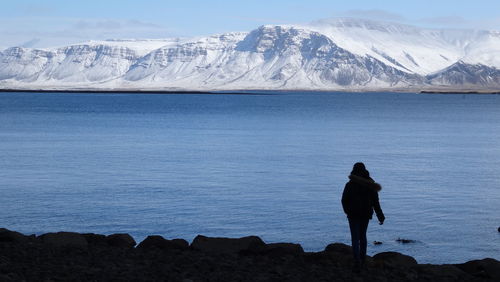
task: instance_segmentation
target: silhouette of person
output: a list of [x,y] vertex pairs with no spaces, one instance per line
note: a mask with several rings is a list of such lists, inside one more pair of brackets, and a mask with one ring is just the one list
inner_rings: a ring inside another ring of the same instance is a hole
[[385,217],[379,203],[378,193],[382,187],[371,178],[363,163],[359,162],[354,165],[348,181],[345,186],[342,197],[342,203],[343,209],[348,218],[352,242],[352,248],[354,260],[354,271],[359,273],[360,266],[364,266],[367,247],[367,242],[366,233],[369,221],[372,217],[374,209],[380,225],[384,223]]

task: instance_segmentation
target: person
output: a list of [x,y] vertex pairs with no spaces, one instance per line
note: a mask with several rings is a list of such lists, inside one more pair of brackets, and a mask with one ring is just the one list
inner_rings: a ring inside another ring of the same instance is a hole
[[366,233],[369,221],[373,217],[374,209],[380,225],[384,224],[385,217],[380,206],[378,194],[382,187],[371,178],[368,171],[363,163],[359,162],[353,165],[352,171],[349,176],[349,180],[346,184],[342,196],[342,207],[348,219],[350,229],[354,262],[353,272],[359,272],[362,265],[364,267],[367,247],[367,242]]

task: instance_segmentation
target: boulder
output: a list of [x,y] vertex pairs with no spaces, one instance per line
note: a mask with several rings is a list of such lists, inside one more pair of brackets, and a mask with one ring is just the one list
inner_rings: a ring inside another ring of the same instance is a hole
[[105,235],[90,233],[86,233],[81,235],[86,239],[86,240],[89,245],[98,245],[103,246],[107,245],[106,235],[105,237]]
[[238,253],[244,251],[249,251],[254,250],[261,247],[265,245],[265,244],[259,237],[255,236],[250,236],[239,238],[229,238],[211,237],[207,237],[202,235],[198,235],[191,244],[191,248],[202,251],[207,252],[219,254]]
[[18,232],[12,231],[9,230],[4,228],[0,228],[0,242],[27,242],[29,237],[22,234]]
[[412,267],[417,265],[417,262],[413,257],[401,254],[402,253],[394,252],[383,252],[376,254],[373,258],[374,262],[377,263],[381,263],[385,266],[396,268],[407,268]]
[[345,244],[339,243],[333,243],[328,245],[327,245],[323,253],[327,256],[330,258],[328,259],[335,261],[340,264],[345,265],[351,264],[353,259],[353,255],[351,246]]
[[345,255],[352,255],[352,247],[345,244],[339,243],[333,243],[328,245],[327,245],[325,249],[325,252],[330,253],[335,253]]
[[267,252],[271,251],[278,250],[285,253],[294,254],[300,254],[305,252],[300,244],[290,243],[270,243],[272,244],[267,244],[266,247]]
[[466,273],[457,267],[453,265],[438,265],[424,264],[422,265],[418,265],[417,268],[420,278],[424,278],[429,280],[442,281],[452,281],[469,280],[471,279],[470,275]]
[[189,245],[187,241],[183,239],[178,239],[168,240],[158,235],[151,235],[153,236],[149,236],[144,240],[138,244],[137,248],[142,249],[160,249],[165,250],[176,249],[183,250],[188,249]]
[[136,245],[136,241],[128,234],[114,234],[106,236],[106,241],[108,245],[115,247],[128,248],[132,248]]
[[87,241],[83,235],[78,233],[72,232],[59,232],[55,233],[47,233],[39,236],[43,243],[51,245],[57,247],[70,247],[83,248],[87,248],[88,244]]
[[461,264],[455,265],[460,269],[472,275],[477,276],[489,277],[490,278],[497,281],[500,281],[500,261],[490,258],[486,258],[481,260],[475,260],[471,261]]
[[189,247],[189,242],[183,239],[172,239],[171,242],[179,249],[183,249],[181,250],[188,249]]
[[270,243],[272,244],[267,244],[258,246],[253,248],[254,249],[250,252],[275,256],[296,255],[302,254],[305,252],[300,244],[290,243]]

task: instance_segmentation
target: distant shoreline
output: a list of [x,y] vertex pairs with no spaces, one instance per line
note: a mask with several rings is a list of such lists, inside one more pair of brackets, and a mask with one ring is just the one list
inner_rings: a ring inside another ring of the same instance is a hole
[[0,93],[10,92],[21,93],[60,93],[103,94],[188,94],[204,94],[243,95],[267,95],[290,92],[293,93],[301,92],[322,93],[397,93],[420,94],[465,94],[469,95],[500,94],[500,90],[426,90],[404,89],[389,89],[351,90],[347,89],[339,90],[324,90],[296,89],[290,90],[286,89],[282,90],[274,89],[256,89],[214,90],[194,90],[178,89],[180,90],[168,89],[163,90],[159,89],[24,89],[0,88]]
[[428,90],[427,90],[420,91],[420,94],[481,94],[479,95],[486,94],[500,94],[500,91],[446,91],[434,90],[436,91]]
[[[6,92],[29,93],[72,93],[93,94],[100,93],[121,94],[125,93],[126,94],[219,94],[214,91],[199,91],[195,90],[191,91],[185,90],[176,90],[178,91],[170,90],[137,90],[123,89],[119,90],[109,89],[101,89],[103,90],[95,89],[73,89],[69,90],[57,89],[0,89],[0,92]],[[229,92],[226,94],[240,94],[235,92]]]

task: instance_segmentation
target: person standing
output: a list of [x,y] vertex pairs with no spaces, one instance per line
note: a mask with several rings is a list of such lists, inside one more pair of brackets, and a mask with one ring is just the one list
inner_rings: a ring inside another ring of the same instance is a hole
[[369,221],[373,217],[374,210],[381,226],[384,223],[385,217],[380,206],[378,194],[382,187],[371,178],[368,171],[363,163],[359,162],[354,164],[351,174],[349,176],[349,180],[346,184],[342,196],[342,203],[343,209],[348,218],[351,236],[354,261],[354,266],[353,271],[360,272],[360,266],[364,266],[367,247],[367,241],[366,234]]

